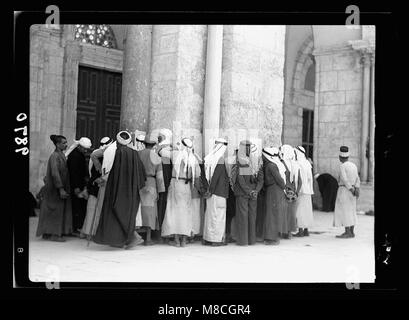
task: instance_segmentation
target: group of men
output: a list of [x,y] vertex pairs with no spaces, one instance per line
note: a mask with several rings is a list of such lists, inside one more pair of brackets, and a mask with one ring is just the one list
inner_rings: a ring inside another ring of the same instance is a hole
[[[161,129],[157,135],[123,131],[117,134],[115,141],[108,137],[101,139],[99,148],[91,153],[89,163],[85,160],[85,150],[91,147],[89,138],[82,138],[66,151],[72,194],[73,229],[80,238],[87,238],[99,244],[128,249],[143,243],[150,245],[156,242],[164,242],[177,247],[183,247],[199,238],[204,245],[219,246],[233,241],[240,245],[253,245],[259,240],[268,245],[279,244],[280,239],[309,236],[309,229],[313,224],[312,198],[314,177],[311,164],[301,146],[284,145],[278,148],[265,148],[258,154],[255,144],[247,140],[242,141],[231,156],[227,153],[228,140],[217,138],[212,149],[203,159],[194,151],[193,141],[189,138],[173,139],[171,130]],[[340,152],[339,188],[337,194],[334,217],[334,226],[345,226],[345,231],[339,238],[353,238],[356,221],[356,200],[359,195],[359,179],[356,166],[348,160],[348,147],[342,146]]]

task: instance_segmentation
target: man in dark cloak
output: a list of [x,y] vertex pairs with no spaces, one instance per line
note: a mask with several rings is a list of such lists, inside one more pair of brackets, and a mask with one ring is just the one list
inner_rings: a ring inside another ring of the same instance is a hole
[[68,156],[67,160],[71,189],[72,211],[72,216],[73,230],[72,234],[76,236],[80,236],[80,229],[82,228],[86,213],[87,205],[87,200],[81,197],[83,191],[87,184],[89,177],[88,167],[85,154],[91,147],[91,142],[88,138],[84,137],[77,141],[78,145]]
[[322,196],[322,211],[327,212],[331,212],[335,210],[335,204],[338,188],[338,184],[337,179],[328,173],[323,173],[315,176],[319,186],[319,190]]
[[159,198],[157,203],[158,209],[158,216],[159,226],[161,230],[166,210],[168,192],[172,176],[172,163],[170,154],[172,141],[172,132],[168,129],[162,129],[159,131],[158,142],[158,146],[156,151],[161,158],[162,164],[163,175],[165,188],[165,192],[159,193]]
[[121,131],[117,136],[117,147],[113,164],[107,182],[104,200],[101,215],[96,233],[93,240],[99,244],[104,244],[122,248],[129,249],[136,245],[135,228],[136,216],[140,200],[139,191],[145,186],[146,174],[144,168],[137,151],[126,146],[132,142],[131,134],[126,131]]

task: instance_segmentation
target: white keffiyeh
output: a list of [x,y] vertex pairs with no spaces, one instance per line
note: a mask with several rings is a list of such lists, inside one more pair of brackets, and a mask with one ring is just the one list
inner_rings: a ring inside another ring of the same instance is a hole
[[210,183],[212,177],[214,173],[216,167],[219,162],[220,158],[222,158],[224,155],[226,151],[227,147],[224,143],[224,142],[219,141],[221,142],[216,141],[215,147],[211,151],[204,159],[205,172],[207,181]]

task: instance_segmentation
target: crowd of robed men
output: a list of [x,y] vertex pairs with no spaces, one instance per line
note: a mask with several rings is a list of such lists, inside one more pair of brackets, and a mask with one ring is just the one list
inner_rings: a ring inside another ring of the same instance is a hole
[[[68,148],[67,139],[59,134],[50,136],[55,148],[48,161],[42,196],[37,234],[47,240],[63,242],[66,236],[77,236],[97,243],[125,249],[130,249],[142,244],[149,245],[160,242],[183,248],[189,243],[199,240],[205,245],[219,246],[234,242],[238,245],[252,245],[261,240],[267,245],[278,245],[281,239],[309,236],[309,229],[314,223],[312,197],[314,193],[312,165],[302,146],[264,147],[260,155],[253,141],[243,140],[234,150],[234,154],[228,155],[228,141],[223,138],[216,139],[212,150],[202,159],[194,150],[194,144],[191,138],[173,139],[171,130],[161,129],[157,135],[123,131],[118,133],[115,140],[108,137],[101,138],[99,147],[92,152],[88,163],[85,155],[92,145],[90,139],[83,137]],[[349,159],[348,147],[341,145],[339,157],[338,188],[335,204],[334,226],[343,226],[346,230],[337,238],[353,238],[356,221],[356,205],[360,184],[357,168]]]

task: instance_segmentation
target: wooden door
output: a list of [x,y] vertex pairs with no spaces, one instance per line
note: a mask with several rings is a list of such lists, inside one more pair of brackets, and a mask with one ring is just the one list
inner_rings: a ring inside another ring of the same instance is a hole
[[110,72],[103,70],[80,66],[79,69],[78,90],[77,111],[76,134],[76,139],[83,137],[87,137],[91,139],[92,143],[92,148],[98,148],[102,137],[108,136],[114,139],[119,130],[119,126],[121,105],[121,89],[122,77],[121,73]]

